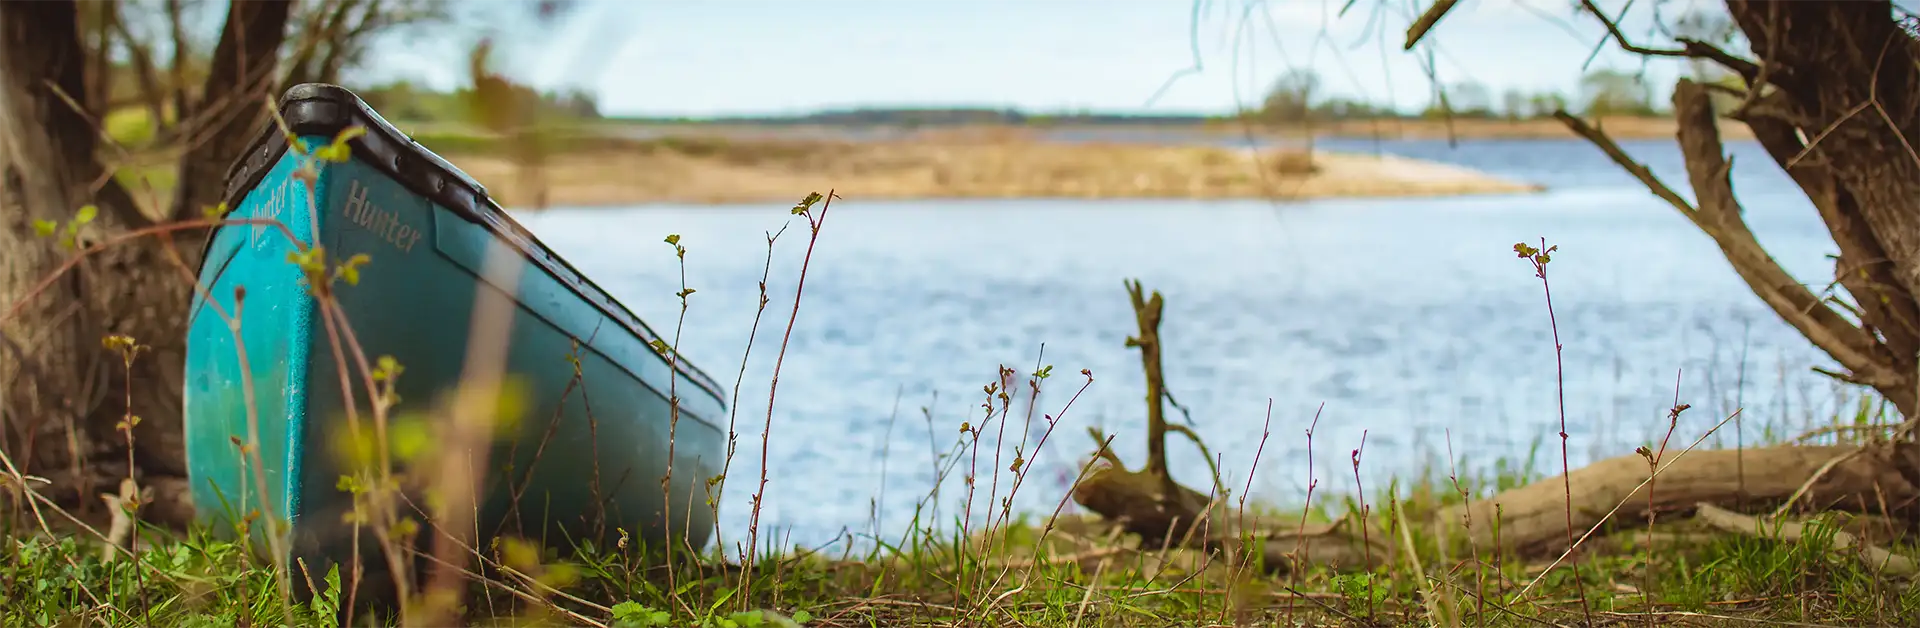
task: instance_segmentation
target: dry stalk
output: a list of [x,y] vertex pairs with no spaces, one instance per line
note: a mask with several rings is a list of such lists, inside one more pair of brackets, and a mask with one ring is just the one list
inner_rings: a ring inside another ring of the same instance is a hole
[[[831,188],[824,199],[817,193],[811,195],[794,208],[794,214],[805,216],[809,222],[810,236],[795,290],[795,297],[769,386],[769,401],[763,433],[759,481],[753,497],[748,536],[747,555],[742,557],[741,589],[750,594],[738,596],[744,611],[751,598],[751,584],[758,551],[759,524],[767,480],[768,447],[780,372],[798,314],[813,251],[833,200],[838,197]],[[811,211],[812,204],[825,200],[817,217]]]

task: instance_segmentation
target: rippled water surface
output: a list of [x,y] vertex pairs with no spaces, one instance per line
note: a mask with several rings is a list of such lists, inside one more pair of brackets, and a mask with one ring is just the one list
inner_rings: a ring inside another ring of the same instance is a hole
[[[1752,439],[1835,412],[1836,392],[1807,368],[1826,359],[1776,319],[1731,271],[1711,241],[1586,144],[1542,141],[1406,142],[1337,141],[1321,147],[1442,160],[1549,185],[1547,193],[1498,197],[1325,201],[1283,206],[1261,201],[999,201],[865,202],[845,190],[820,232],[780,376],[767,457],[769,473],[762,524],[786,530],[794,544],[824,543],[845,529],[880,529],[897,534],[935,483],[935,457],[952,449],[963,421],[981,425],[983,391],[1003,363],[1025,376],[1038,363],[1053,365],[1028,426],[1024,384],[997,464],[990,443],[979,452],[978,517],[993,485],[985,475],[1009,465],[1024,429],[1037,441],[1050,414],[1062,417],[1043,450],[1023,449],[1034,469],[1015,499],[1016,509],[1046,513],[1058,505],[1080,458],[1093,449],[1086,428],[1102,425],[1128,463],[1140,465],[1144,385],[1137,354],[1122,343],[1136,329],[1121,280],[1135,277],[1167,297],[1163,334],[1168,385],[1221,461],[1230,487],[1247,483],[1271,402],[1271,431],[1252,481],[1254,498],[1285,502],[1303,490],[1308,478],[1304,429],[1324,403],[1314,441],[1321,490],[1351,487],[1350,453],[1367,430],[1363,469],[1371,486],[1445,462],[1448,433],[1456,456],[1481,469],[1502,457],[1523,460],[1538,442],[1537,469],[1558,471],[1555,355],[1540,282],[1511,247],[1543,237],[1560,247],[1548,269],[1565,357],[1566,410],[1574,463],[1625,453],[1664,425],[1679,374],[1683,439],[1692,440],[1741,404],[1744,418],[1719,436]],[[777,202],[750,206],[661,206],[526,213],[522,222],[664,334],[674,329],[681,272],[663,236],[681,234],[691,298],[680,345],[688,357],[731,388],[748,345],[771,231],[787,226],[774,248],[767,306],[737,400],[740,441],[721,515],[727,530],[745,530],[767,414],[768,382],[787,324],[808,235],[805,222]],[[1754,144],[1730,146],[1749,222],[1776,258],[1805,283],[1825,285],[1832,245],[1812,209]],[[1690,198],[1673,143],[1649,140],[1627,147]],[[1176,475],[1194,487],[1207,485],[1204,457],[1178,439],[1170,447]],[[956,517],[965,460],[945,484],[941,519]],[[1082,383],[1087,368],[1095,381],[1063,412]]]

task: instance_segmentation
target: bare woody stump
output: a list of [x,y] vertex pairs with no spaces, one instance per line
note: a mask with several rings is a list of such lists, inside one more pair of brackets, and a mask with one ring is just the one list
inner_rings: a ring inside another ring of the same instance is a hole
[[[1213,484],[1216,494],[1212,497],[1174,482],[1165,460],[1165,437],[1170,431],[1190,438],[1211,463],[1211,454],[1196,433],[1182,425],[1170,425],[1165,419],[1164,404],[1167,394],[1161,363],[1162,347],[1158,333],[1164,302],[1158,291],[1147,297],[1139,281],[1128,281],[1127,286],[1138,325],[1138,334],[1128,339],[1127,346],[1140,348],[1146,382],[1148,461],[1140,471],[1130,470],[1107,446],[1111,441],[1096,429],[1090,431],[1099,447],[1087,475],[1074,485],[1071,498],[1123,533],[1139,536],[1142,549],[1179,548],[1226,555],[1228,564],[1258,556],[1268,572],[1287,573],[1304,563],[1348,571],[1380,566],[1393,558],[1394,550],[1384,533],[1369,534],[1364,523],[1344,520],[1321,526],[1280,525],[1246,520],[1241,516],[1223,516],[1222,502],[1227,496],[1215,470]],[[1246,546],[1249,540],[1263,541],[1258,552]],[[1102,552],[1101,559],[1111,558],[1112,552]]]
[[1139,535],[1144,543],[1177,544],[1190,540],[1193,524],[1210,510],[1211,499],[1195,490],[1179,485],[1172,479],[1165,460],[1165,443],[1168,426],[1164,413],[1165,386],[1161,364],[1161,347],[1158,334],[1164,303],[1162,295],[1156,290],[1148,299],[1139,281],[1128,281],[1127,287],[1138,326],[1138,335],[1128,339],[1127,346],[1139,348],[1146,380],[1147,428],[1147,463],[1141,471],[1130,471],[1118,457],[1105,447],[1104,440],[1096,433],[1096,440],[1103,441],[1093,469],[1073,488],[1072,495],[1076,502],[1122,527],[1125,532]]

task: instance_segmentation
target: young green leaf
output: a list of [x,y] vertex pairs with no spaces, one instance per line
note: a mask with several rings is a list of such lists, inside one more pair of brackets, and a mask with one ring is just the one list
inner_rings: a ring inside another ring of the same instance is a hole
[[793,215],[801,215],[805,214],[816,204],[823,199],[822,195],[817,192],[812,192],[795,205],[791,212]]

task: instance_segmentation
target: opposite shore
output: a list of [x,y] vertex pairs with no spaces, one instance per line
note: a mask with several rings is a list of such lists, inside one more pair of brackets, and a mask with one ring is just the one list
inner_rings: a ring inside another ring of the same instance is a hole
[[[1360,118],[1299,123],[1269,123],[1231,119],[1213,119],[1189,123],[1121,122],[1086,123],[1033,121],[1025,124],[959,123],[921,127],[969,132],[1089,133],[1186,135],[1197,138],[1232,139],[1247,136],[1298,141],[1308,137],[1353,140],[1385,139],[1400,140],[1444,140],[1450,138],[1465,142],[1480,140],[1579,140],[1561,121],[1550,117],[1514,119],[1463,116],[1450,119],[1434,117]],[[698,133],[764,133],[770,130],[823,134],[841,133],[872,134],[898,133],[909,127],[897,124],[828,124],[803,121],[750,122],[728,121],[669,123],[609,119],[598,123],[601,128],[667,134]],[[1672,116],[1604,116],[1583,118],[1617,140],[1673,140],[1678,127]],[[1721,123],[1722,138],[1730,140],[1752,140],[1751,132],[1743,123]]]
[[1541,191],[1540,186],[1445,164],[1384,155],[1338,153],[1294,147],[1253,150],[1222,145],[1103,141],[1061,142],[1038,139],[1030,128],[958,128],[862,141],[787,131],[774,133],[710,129],[640,137],[611,137],[604,133],[538,140],[539,151],[515,150],[515,143],[463,133],[416,134],[416,139],[482,182],[502,205],[522,208],[624,206],[652,203],[701,204],[791,202],[800,191],[836,189],[845,197],[878,200],[1050,198],[1099,199],[1258,199],[1287,200],[1511,194]]
[[[1308,126],[1274,126],[1219,119],[1202,124],[961,124],[936,126],[707,123],[645,123],[609,119],[537,136],[538,151],[457,123],[401,123],[397,126],[483,183],[502,206],[521,208],[790,202],[808,190],[837,189],[843,197],[873,200],[994,199],[1256,199],[1287,201],[1333,198],[1427,197],[1531,193],[1543,187],[1451,165],[1359,151],[1309,150],[1313,138],[1353,140],[1482,141],[1581,141],[1556,120],[1390,118],[1338,121]],[[1673,141],[1675,122],[1665,117],[1620,117],[1593,121],[1616,140]],[[128,165],[118,175],[132,188],[168,196],[173,177],[169,169]],[[1751,138],[1742,124],[1723,124],[1724,138],[1735,141]]]

